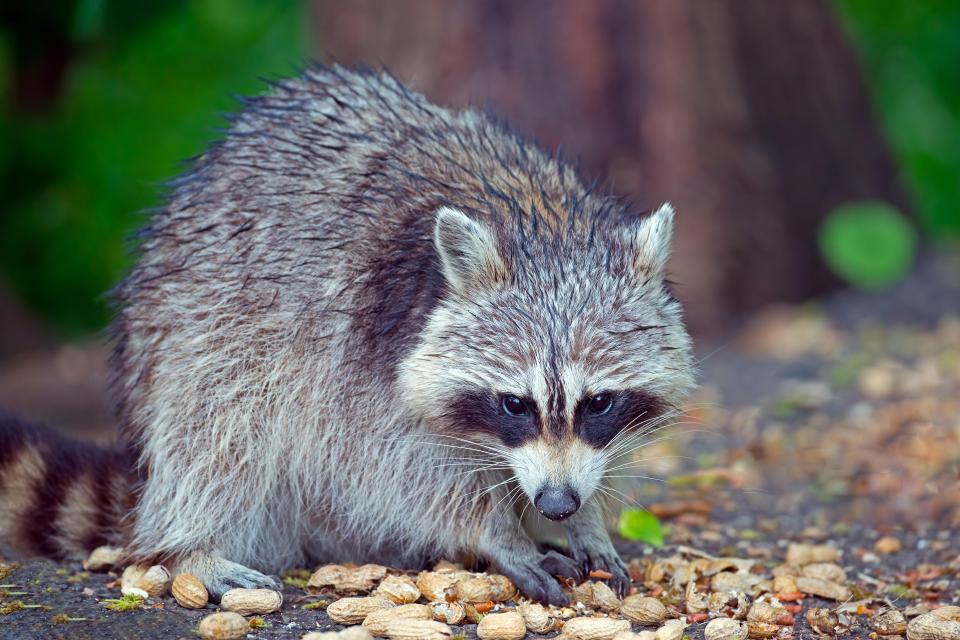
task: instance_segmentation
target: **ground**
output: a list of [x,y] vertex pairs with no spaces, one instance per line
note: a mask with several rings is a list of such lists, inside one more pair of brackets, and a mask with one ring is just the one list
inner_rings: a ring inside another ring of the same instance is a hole
[[[665,523],[666,544],[658,549],[622,540],[618,543],[624,559],[634,559],[638,591],[656,593],[683,615],[684,595],[670,589],[671,577],[656,574],[666,559],[694,560],[700,554],[753,560],[758,581],[784,562],[790,543],[803,542],[837,548],[849,595],[843,602],[805,597],[788,625],[795,638],[814,637],[803,616],[810,607],[826,607],[840,613],[840,636],[868,637],[872,615],[890,605],[911,615],[960,600],[960,254],[940,253],[926,257],[907,281],[885,293],[843,293],[817,304],[768,310],[749,319],[726,342],[701,349],[704,388],[688,405],[685,423],[651,436],[636,473],[658,478],[623,499],[629,505],[642,504]],[[6,564],[0,575],[0,638],[192,638],[198,619],[215,610],[183,610],[169,597],[150,601],[139,611],[108,611],[103,600],[120,597],[115,574],[87,574],[79,566],[33,560]],[[302,608],[321,597],[287,584],[282,612],[263,616],[266,627],[250,631],[250,638],[298,638],[307,631],[334,628],[323,610]],[[686,628],[690,638],[702,637],[703,621]]]

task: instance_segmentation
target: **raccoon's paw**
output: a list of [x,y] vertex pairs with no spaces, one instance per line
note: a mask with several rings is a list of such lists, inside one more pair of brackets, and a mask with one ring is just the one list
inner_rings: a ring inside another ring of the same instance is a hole
[[[560,606],[565,606],[569,604],[569,597],[564,591],[560,583],[554,578],[553,569],[558,568],[559,564],[552,564],[560,561],[548,558],[550,554],[546,554],[540,564],[533,562],[523,562],[511,563],[505,566],[501,563],[500,571],[510,579],[524,596],[538,602]],[[546,569],[542,566],[545,561],[550,569]],[[563,575],[562,570],[558,575]]]
[[619,597],[624,597],[628,592],[631,585],[631,580],[626,566],[612,545],[607,549],[598,550],[594,549],[575,549],[573,553],[575,562],[582,568],[582,573],[585,578],[591,571],[600,571],[610,573],[611,577],[606,581]]
[[578,582],[583,580],[585,576],[582,565],[575,560],[555,550],[551,550],[546,552],[540,562],[540,567],[552,575],[572,579]]
[[216,556],[201,554],[195,554],[183,560],[177,564],[176,573],[190,573],[197,577],[206,587],[213,602],[219,602],[223,594],[227,591],[234,588],[260,588],[280,590],[282,585],[274,578],[240,564],[223,559]]

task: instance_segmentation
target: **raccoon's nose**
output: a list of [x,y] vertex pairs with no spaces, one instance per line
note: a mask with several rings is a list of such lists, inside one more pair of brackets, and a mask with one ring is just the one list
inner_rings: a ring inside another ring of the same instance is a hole
[[547,485],[538,492],[534,501],[535,506],[541,514],[550,519],[557,521],[565,519],[576,512],[581,504],[579,494],[568,487],[562,487]]

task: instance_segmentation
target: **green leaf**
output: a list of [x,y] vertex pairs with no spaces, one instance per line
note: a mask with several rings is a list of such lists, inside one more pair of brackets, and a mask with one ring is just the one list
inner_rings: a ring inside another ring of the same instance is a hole
[[902,214],[890,205],[880,202],[861,202],[842,205],[831,212],[821,226],[818,238],[820,250],[828,266],[840,277],[856,287],[871,290],[882,288],[894,283],[904,276],[912,264],[916,243],[916,233],[911,225]]
[[648,511],[636,508],[628,508],[621,511],[618,527],[619,532],[622,537],[629,540],[644,542],[656,547],[662,546],[664,542],[663,534],[660,521]]

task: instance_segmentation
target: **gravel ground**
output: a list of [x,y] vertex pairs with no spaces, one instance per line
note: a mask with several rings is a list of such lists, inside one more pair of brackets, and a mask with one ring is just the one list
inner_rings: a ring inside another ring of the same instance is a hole
[[[907,282],[883,294],[843,293],[818,305],[772,310],[750,319],[723,347],[703,349],[704,388],[690,404],[686,424],[662,433],[644,451],[643,458],[655,458],[638,472],[660,477],[624,499],[655,512],[665,524],[666,546],[655,550],[635,542],[619,542],[624,559],[637,558],[646,575],[635,585],[640,592],[654,591],[683,611],[667,578],[661,585],[651,578],[652,565],[690,548],[718,557],[729,556],[756,561],[755,574],[766,577],[783,562],[792,541],[838,547],[852,601],[863,601],[859,611],[850,612],[839,636],[869,638],[871,615],[888,605],[914,614],[960,600],[960,260],[960,253],[929,256]],[[123,612],[107,611],[103,599],[120,597],[115,574],[87,574],[77,565],[18,560],[7,555],[10,564],[0,566],[0,638],[194,638],[197,621],[216,607],[194,612],[178,607],[171,597],[148,601],[141,610]],[[263,616],[264,628],[251,630],[249,638],[298,638],[307,631],[337,629],[322,610],[302,608],[317,597],[288,584],[282,612]],[[802,615],[811,607],[839,608],[843,603],[806,596],[793,622],[780,632],[798,638],[816,637]],[[684,632],[692,639],[702,638],[704,623],[695,623]],[[462,631],[473,638],[473,626]]]

